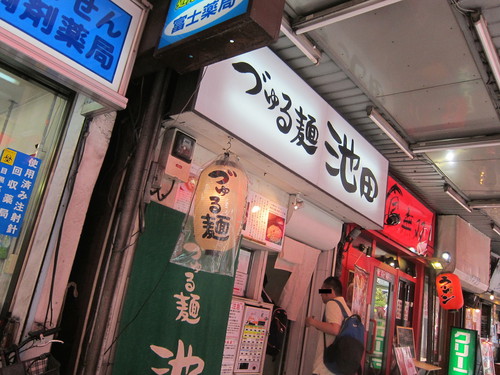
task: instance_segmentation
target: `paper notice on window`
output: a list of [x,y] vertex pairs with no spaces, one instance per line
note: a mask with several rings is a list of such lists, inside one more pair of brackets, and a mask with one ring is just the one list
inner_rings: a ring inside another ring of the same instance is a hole
[[221,375],[232,375],[234,367],[240,334],[243,315],[245,304],[241,301],[232,300],[227,328],[221,371]]

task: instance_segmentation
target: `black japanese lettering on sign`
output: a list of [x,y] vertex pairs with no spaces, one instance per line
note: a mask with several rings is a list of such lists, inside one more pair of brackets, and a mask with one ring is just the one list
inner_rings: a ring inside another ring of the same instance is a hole
[[[296,128],[297,130],[295,137],[290,140],[290,142],[302,147],[309,155],[313,155],[317,149],[317,144],[319,133],[316,123],[316,119],[312,116],[304,113],[303,108],[300,106],[295,108],[294,107]],[[280,100],[274,89],[268,90],[264,89],[264,96],[269,110],[273,110],[277,107],[283,115],[278,117],[276,120],[277,127],[283,134],[287,134],[291,131],[293,122],[290,110],[293,104],[291,98],[285,93],[281,93],[285,103],[280,103]],[[240,73],[247,73],[252,74],[255,78],[255,86],[245,92],[250,95],[256,95],[262,92],[263,88],[263,83],[268,83],[271,79],[271,75],[267,71],[262,74],[262,80],[254,67],[245,62],[233,63],[233,68]]]
[[439,287],[441,289],[442,293],[440,297],[441,299],[442,304],[446,305],[449,301],[455,298],[455,295],[453,295],[453,290],[451,286],[452,282],[447,276],[441,276],[438,281]]
[[[329,142],[325,141],[325,147],[329,154],[337,159],[340,159],[340,168],[336,168],[327,163],[325,165],[327,172],[332,176],[336,176],[340,175],[342,185],[347,192],[352,193],[358,191],[358,183],[356,177],[356,173],[359,169],[361,162],[360,158],[355,152],[355,145],[353,140],[349,143],[346,134],[342,139],[333,126],[330,121],[327,121],[327,127],[332,138],[337,144],[337,148],[339,152]],[[378,185],[375,177],[373,173],[369,168],[363,167],[361,170],[359,191],[361,196],[371,203],[378,195]]]
[[411,238],[415,238],[419,242],[426,241],[429,230],[429,226],[425,220],[421,218],[415,220],[415,217],[412,212],[410,206],[407,207],[406,213],[400,212],[403,211],[400,207],[400,200],[399,196],[403,197],[403,193],[398,184],[395,184],[388,189],[386,198],[389,202],[387,209],[386,216],[396,215],[400,218],[403,217],[401,228],[406,231]]
[[220,241],[228,241],[230,231],[231,217],[223,214],[220,214],[222,210],[221,201],[226,196],[231,193],[230,189],[224,185],[233,177],[237,177],[237,172],[230,170],[216,170],[209,173],[208,176],[213,179],[217,179],[213,182],[221,186],[214,187],[214,194],[208,197],[210,201],[209,212],[202,216],[201,217],[204,231],[202,238],[213,239]]
[[[308,155],[316,154],[320,134],[316,117],[306,112],[303,106],[295,104],[290,96],[283,92],[278,94],[275,88],[266,88],[270,83],[272,77],[270,73],[266,71],[260,74],[252,65],[246,62],[232,63],[233,68],[240,73],[253,75],[255,83],[253,87],[247,89],[245,93],[249,95],[257,95],[263,92],[263,97],[267,105],[267,109],[271,111],[278,111],[276,119],[276,126],[280,133],[287,135],[291,133],[295,124],[295,130],[289,142],[303,148]],[[330,121],[327,121],[327,127],[329,131],[329,135],[333,138],[332,142],[325,141],[325,147],[329,154],[339,160],[339,165],[335,166],[325,163],[326,170],[333,177],[340,177],[342,185],[346,192],[351,193],[359,192],[361,197],[372,203],[378,195],[378,183],[371,169],[362,166],[361,158],[355,152],[355,144],[353,138],[349,141],[345,133],[342,138],[334,128]]]

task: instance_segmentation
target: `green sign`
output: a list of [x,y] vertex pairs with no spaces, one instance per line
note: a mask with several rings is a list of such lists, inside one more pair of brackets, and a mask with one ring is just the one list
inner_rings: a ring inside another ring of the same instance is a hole
[[170,258],[179,234],[184,215],[178,212],[155,203],[150,203],[146,212],[146,228],[138,243],[133,263],[122,315],[116,354],[113,369],[113,375],[164,374],[175,375],[220,374],[227,325],[234,281],[232,277],[204,272],[198,273],[191,269],[171,263]]
[[460,375],[474,375],[476,354],[477,336],[477,331],[454,327],[452,327],[451,332],[450,348],[449,369],[448,374],[451,375],[455,374]]

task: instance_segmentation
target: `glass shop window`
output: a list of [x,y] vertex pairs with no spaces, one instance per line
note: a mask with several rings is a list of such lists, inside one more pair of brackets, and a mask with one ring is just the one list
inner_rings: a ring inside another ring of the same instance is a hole
[[11,296],[24,257],[27,250],[49,176],[52,164],[56,156],[69,106],[68,97],[18,72],[14,71],[0,63],[0,225],[0,308],[4,309],[4,305]]

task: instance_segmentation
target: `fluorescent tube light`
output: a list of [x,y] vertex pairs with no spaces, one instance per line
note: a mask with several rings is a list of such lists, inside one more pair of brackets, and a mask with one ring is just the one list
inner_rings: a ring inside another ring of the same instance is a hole
[[462,138],[451,139],[421,142],[410,145],[411,150],[415,153],[419,154],[422,153],[443,151],[457,149],[465,149],[485,147],[494,147],[500,145],[500,135],[493,135],[491,136],[482,136]]
[[484,208],[500,208],[500,200],[496,199],[487,199],[483,200],[473,200],[469,201],[468,206],[471,208],[479,209]]
[[280,29],[287,38],[293,43],[316,65],[318,65],[322,54],[320,50],[304,35],[297,35],[293,30],[286,16],[283,16],[281,24]]
[[410,159],[414,159],[414,155],[410,149],[408,142],[401,137],[387,121],[383,118],[381,114],[372,107],[367,107],[367,113],[370,119],[391,139]]
[[469,212],[472,212],[471,208],[469,207],[467,203],[456,191],[452,189],[449,185],[445,184],[444,188],[444,192],[447,194],[453,199],[466,210]]
[[15,85],[19,85],[21,83],[18,80],[11,76],[7,74],[0,71],[0,79],[2,79],[6,81]]
[[350,18],[399,2],[403,0],[367,0],[355,5],[346,7],[338,6],[331,8],[325,10],[305,17],[303,21],[298,22],[294,24],[294,28],[297,34],[301,34]]
[[493,232],[494,232],[498,235],[500,236],[500,228],[496,225],[493,223],[491,225]]
[[496,47],[493,42],[490,34],[488,30],[486,21],[481,13],[475,16],[474,23],[475,28],[485,53],[491,69],[498,87],[500,90],[500,62]]

